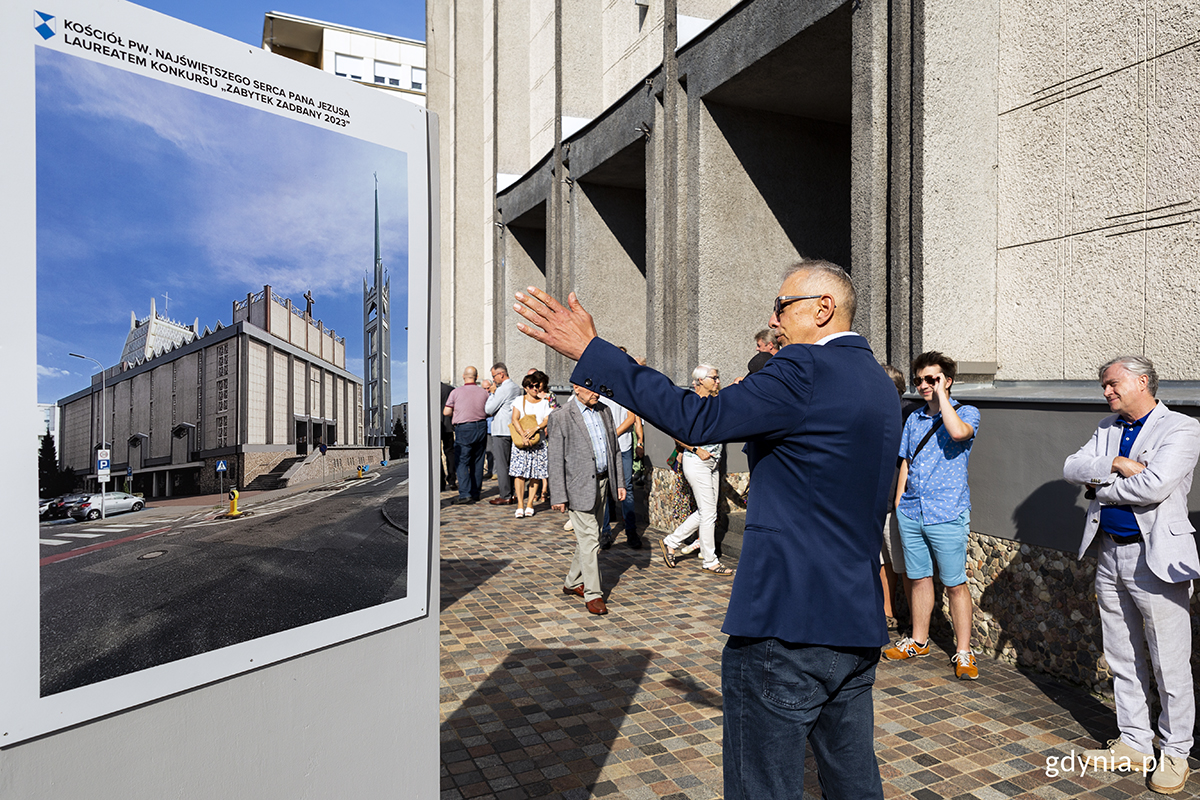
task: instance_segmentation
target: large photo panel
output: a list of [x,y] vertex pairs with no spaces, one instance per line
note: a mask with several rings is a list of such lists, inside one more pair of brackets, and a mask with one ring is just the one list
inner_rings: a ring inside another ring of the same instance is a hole
[[1,735],[6,745],[428,615],[432,495],[424,424],[407,425],[428,418],[429,242],[429,125],[425,110],[391,94],[364,87],[128,3],[64,2],[3,12],[6,42],[19,64],[2,82],[4,104],[19,122],[4,130],[10,216],[5,225],[14,279],[4,339],[12,361],[4,403],[14,419],[34,419],[38,437],[23,428],[3,468],[13,523],[0,545],[5,604]]

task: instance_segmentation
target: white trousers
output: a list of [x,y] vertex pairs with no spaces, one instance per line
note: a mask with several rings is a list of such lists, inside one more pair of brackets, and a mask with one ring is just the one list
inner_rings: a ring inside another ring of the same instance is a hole
[[1105,657],[1114,676],[1114,692],[1118,727],[1122,738],[1133,748],[1147,755],[1153,754],[1149,670],[1142,653],[1147,644],[1162,707],[1157,723],[1162,753],[1186,758],[1192,748],[1195,702],[1190,663],[1191,633],[1189,606],[1192,582],[1168,583],[1152,573],[1145,559],[1145,543],[1118,545],[1101,532],[1101,544],[1095,582],[1102,626]]
[[714,458],[705,461],[689,455],[681,456],[682,471],[691,487],[698,508],[671,534],[663,542],[672,550],[678,549],[686,539],[698,530],[703,567],[710,568],[719,563],[715,548],[715,526],[717,519],[717,505],[719,490],[719,474],[717,470],[718,459]]

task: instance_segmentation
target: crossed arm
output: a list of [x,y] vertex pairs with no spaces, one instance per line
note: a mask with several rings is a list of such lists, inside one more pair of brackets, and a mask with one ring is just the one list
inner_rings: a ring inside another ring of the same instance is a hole
[[1104,504],[1145,506],[1160,503],[1167,499],[1193,470],[1200,455],[1200,422],[1188,420],[1170,431],[1157,447],[1139,451],[1135,442],[1136,459],[1102,454],[1101,439],[1108,436],[1107,430],[1097,429],[1090,441],[1065,461],[1063,476],[1068,482],[1094,487],[1097,499]]

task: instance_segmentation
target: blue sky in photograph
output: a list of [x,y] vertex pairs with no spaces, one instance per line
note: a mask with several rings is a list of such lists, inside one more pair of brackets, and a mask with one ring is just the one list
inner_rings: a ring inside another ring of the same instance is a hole
[[261,46],[264,15],[271,11],[295,15],[412,39],[425,41],[425,3],[415,0],[285,0],[268,6],[236,0],[140,0],[139,5],[256,46]]
[[36,91],[37,104],[38,402],[52,402],[90,385],[95,365],[69,356],[70,351],[86,354],[109,366],[118,364],[133,314],[146,318],[153,297],[160,313],[188,326],[198,317],[201,331],[231,322],[233,302],[268,285],[301,306],[306,290],[315,296],[314,316],[346,340],[347,370],[362,376],[362,284],[374,279],[374,175],[378,172],[382,256],[391,280],[393,403],[406,400],[407,302],[407,170],[405,153],[271,113],[44,48],[37,48]]

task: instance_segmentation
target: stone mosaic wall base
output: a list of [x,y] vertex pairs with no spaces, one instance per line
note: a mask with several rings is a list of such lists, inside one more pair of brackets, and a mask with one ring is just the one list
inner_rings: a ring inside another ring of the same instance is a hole
[[[683,476],[665,467],[654,467],[651,474],[650,494],[647,502],[649,527],[668,532],[679,526],[696,507],[690,488]],[[745,494],[748,489],[749,472],[723,474],[719,498],[717,532],[724,531],[730,509],[745,509]]]
[[[1103,654],[1103,639],[1094,588],[1096,558],[1089,554],[1077,561],[1074,554],[971,532],[969,541],[967,574],[975,609],[972,645],[988,656],[1080,685],[1101,696],[1112,697],[1112,677]],[[943,592],[933,628],[935,637],[951,638],[949,607]],[[1200,632],[1200,600],[1192,596],[1193,643]],[[1193,644],[1193,674],[1200,680],[1200,653]]]
[[[971,532],[968,547],[967,579],[975,606],[972,647],[990,657],[1080,685],[1097,694],[1112,697],[1112,679],[1104,656],[1099,616],[1094,591],[1096,559],[1089,555],[1077,561],[1074,554]],[[668,532],[678,526],[695,507],[685,481],[666,468],[653,469],[648,506],[649,527]],[[718,527],[720,532],[730,508],[744,508],[749,473],[731,473],[723,480]],[[940,587],[931,631],[938,640],[952,640],[948,601]],[[1193,596],[1193,642],[1200,633],[1200,600]],[[1193,647],[1194,672],[1200,682],[1200,648]],[[897,605],[897,613],[908,617],[902,597]],[[685,500],[677,499],[681,490]]]

